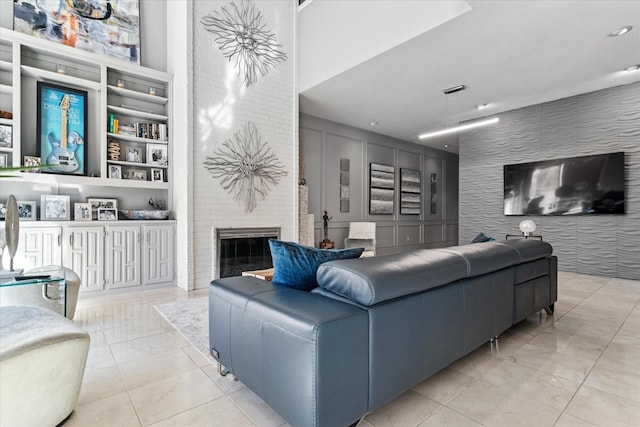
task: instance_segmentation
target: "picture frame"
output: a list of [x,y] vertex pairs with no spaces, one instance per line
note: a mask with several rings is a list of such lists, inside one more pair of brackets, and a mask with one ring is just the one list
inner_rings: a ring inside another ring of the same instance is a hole
[[0,153],[0,167],[8,167],[8,154],[4,153]]
[[[23,0],[14,3],[13,18],[13,27],[15,31],[28,34],[34,37],[96,53],[102,54],[125,61],[140,64],[140,2],[136,0],[129,0],[125,2],[115,2],[117,6],[113,5],[114,10],[109,2],[94,1],[82,2],[76,8],[76,2],[71,2],[72,7],[59,7],[58,3],[46,2],[35,0]],[[46,25],[47,22],[65,22],[64,32],[55,25]],[[113,34],[119,35],[114,38]]]
[[400,170],[400,214],[405,215],[421,215],[421,171],[412,169],[402,168]]
[[19,216],[19,221],[35,221],[37,218],[37,201],[17,201],[18,210]]
[[393,215],[394,211],[395,187],[395,168],[392,166],[374,163],[370,163],[369,186],[369,214]]
[[147,179],[147,170],[143,169],[127,169],[126,179],[135,180],[146,181]]
[[34,169],[28,169],[27,172],[32,173],[40,173],[40,168],[36,168],[36,167],[41,166],[41,159],[40,157],[32,156],[26,156],[25,154],[23,162],[24,166],[29,167],[34,167]]
[[43,170],[44,173],[79,175],[87,175],[86,160],[87,113],[88,92],[41,81],[37,81],[37,146],[38,154],[44,164],[53,165]]
[[41,220],[70,220],[70,196],[64,195],[41,195]]
[[80,202],[82,203],[74,203],[74,221],[92,221],[92,208],[90,203]]
[[118,199],[108,198],[88,198],[86,203],[90,203],[92,215],[92,219],[97,220],[98,218],[98,209],[113,209],[117,211],[118,207]]
[[0,220],[4,220],[6,216],[7,207],[6,206],[7,203],[6,200],[2,200],[4,201],[0,201]]
[[147,164],[161,166],[168,166],[168,146],[165,144],[147,144],[147,149],[146,156]]
[[97,219],[100,221],[114,221],[118,219],[117,210],[115,209],[105,208],[101,208],[97,210]]
[[138,147],[127,147],[126,152],[126,161],[132,163],[143,163],[142,158],[142,149]]
[[152,168],[151,171],[151,181],[154,182],[163,182],[164,180],[164,170],[159,168]]
[[12,146],[12,125],[8,124],[0,124],[0,147],[5,148],[11,148]]
[[122,166],[118,165],[109,164],[108,167],[108,177],[112,179],[122,179],[122,172],[121,167]]

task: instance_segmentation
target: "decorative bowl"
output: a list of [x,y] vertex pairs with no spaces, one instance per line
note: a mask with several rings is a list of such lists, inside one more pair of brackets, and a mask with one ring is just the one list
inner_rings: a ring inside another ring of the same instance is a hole
[[132,220],[164,220],[168,219],[169,214],[169,210],[144,210],[120,209],[119,212],[121,216],[127,219]]

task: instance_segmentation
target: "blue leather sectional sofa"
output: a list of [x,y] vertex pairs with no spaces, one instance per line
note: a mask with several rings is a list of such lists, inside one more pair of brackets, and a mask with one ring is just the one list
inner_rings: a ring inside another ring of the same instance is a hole
[[368,412],[380,407],[446,366],[497,336],[514,324],[545,308],[550,315],[557,297],[557,260],[549,243],[530,240],[509,240],[410,252],[404,254],[327,262],[317,270],[318,288],[308,292],[275,285],[252,277],[235,277],[211,281],[209,296],[210,338],[211,352],[224,368],[236,376],[293,426],[347,426],[356,422]]

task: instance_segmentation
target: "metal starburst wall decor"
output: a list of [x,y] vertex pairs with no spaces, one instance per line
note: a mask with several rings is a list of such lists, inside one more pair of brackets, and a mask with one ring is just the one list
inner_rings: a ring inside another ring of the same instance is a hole
[[256,208],[258,195],[264,200],[272,186],[277,185],[282,177],[287,175],[284,164],[280,163],[267,141],[263,142],[254,123],[248,121],[243,128],[235,132],[232,138],[225,141],[220,149],[214,152],[214,156],[207,156],[204,164],[214,178],[220,178],[220,185],[239,202],[244,205],[245,212],[251,212]]
[[235,66],[238,70],[238,75],[242,75],[245,86],[249,86],[257,81],[259,71],[262,76],[267,75],[271,68],[275,68],[280,62],[286,62],[287,56],[281,49],[281,45],[277,43],[276,36],[270,30],[266,29],[261,12],[257,10],[250,0],[242,0],[239,6],[237,2],[232,2],[217,11],[202,18],[201,22],[206,30],[216,35],[215,40],[223,54],[230,61],[235,59]]

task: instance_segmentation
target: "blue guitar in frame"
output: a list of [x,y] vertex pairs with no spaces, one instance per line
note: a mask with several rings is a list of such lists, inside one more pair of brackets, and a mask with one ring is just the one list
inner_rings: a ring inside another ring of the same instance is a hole
[[48,165],[54,165],[49,168],[53,171],[67,173],[72,173],[78,170],[80,165],[75,157],[75,152],[79,146],[83,143],[82,137],[76,132],[72,132],[67,135],[67,112],[69,108],[69,95],[65,93],[59,105],[60,107],[61,120],[60,139],[56,139],[53,131],[48,134],[48,139],[51,146],[51,153],[46,160]]

